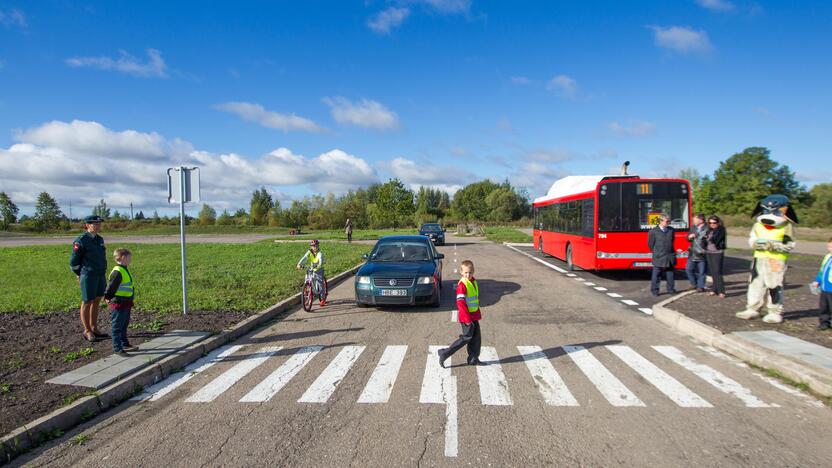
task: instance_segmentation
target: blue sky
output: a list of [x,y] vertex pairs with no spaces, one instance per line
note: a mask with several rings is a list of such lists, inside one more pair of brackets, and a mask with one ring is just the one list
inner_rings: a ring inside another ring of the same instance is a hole
[[178,2],[136,2],[0,1],[0,188],[23,206],[29,206],[39,190],[46,190],[82,211],[103,196],[112,206],[164,207],[164,170],[182,163],[203,166],[203,198],[217,208],[245,207],[251,190],[263,184],[283,201],[317,192],[339,192],[396,176],[412,186],[429,185],[450,190],[484,177],[507,178],[539,197],[558,176],[611,172],[627,158],[634,172],[645,175],[674,175],[688,166],[710,174],[721,160],[748,146],[768,146],[775,160],[789,165],[807,185],[832,180],[828,144],[832,129],[831,5],[827,2],[756,2],[740,0],[614,1],[572,1],[380,0],[374,1],[198,3]]

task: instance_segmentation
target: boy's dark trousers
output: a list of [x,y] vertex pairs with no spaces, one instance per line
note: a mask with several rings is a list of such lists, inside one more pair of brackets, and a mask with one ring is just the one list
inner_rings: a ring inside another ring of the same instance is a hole
[[829,324],[832,323],[832,292],[823,292],[823,290],[820,294],[819,303],[819,320],[821,324],[825,323]]
[[470,363],[478,359],[480,353],[481,343],[481,337],[479,321],[476,320],[469,324],[461,323],[462,333],[456,341],[448,347],[445,356],[449,357],[464,346],[467,346],[468,357],[467,362]]
[[127,328],[130,320],[131,308],[133,307],[112,307],[111,305],[110,310],[112,343],[114,352],[121,352],[125,346],[129,346],[129,343],[127,339]]

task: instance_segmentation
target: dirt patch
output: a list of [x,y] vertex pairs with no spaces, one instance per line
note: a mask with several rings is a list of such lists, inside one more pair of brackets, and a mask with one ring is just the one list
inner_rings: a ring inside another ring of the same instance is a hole
[[773,330],[824,346],[832,348],[832,332],[818,330],[818,296],[811,295],[807,286],[815,277],[820,266],[821,257],[802,255],[791,256],[786,277],[784,307],[784,322],[776,325],[766,324],[759,319],[748,321],[735,318],[734,313],[744,310],[745,304],[751,257],[751,252],[730,252],[725,262],[727,298],[723,299],[699,293],[687,296],[669,304],[669,308],[718,329],[723,332]]
[[[14,429],[73,401],[91,390],[90,388],[47,384],[46,380],[112,354],[112,345],[109,339],[91,343],[83,339],[77,310],[67,313],[62,312],[41,315],[21,314],[0,314],[0,347],[3,351],[0,357],[0,406],[2,413],[0,420],[0,434],[5,434]],[[131,319],[131,327],[128,331],[128,338],[132,345],[136,345],[175,329],[217,332],[242,320],[249,314],[242,312],[193,312],[186,316],[179,314],[157,315],[153,313],[133,311]],[[109,314],[103,309],[98,319],[100,329],[109,334],[110,327]]]

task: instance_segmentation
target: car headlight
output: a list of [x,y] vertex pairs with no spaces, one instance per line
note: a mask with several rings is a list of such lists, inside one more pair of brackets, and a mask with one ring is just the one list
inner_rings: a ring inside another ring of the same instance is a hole
[[419,277],[418,282],[418,284],[433,284],[435,281],[434,277],[430,276],[426,276],[422,277]]
[[357,279],[357,283],[360,284],[370,284],[370,277],[368,276],[358,276]]

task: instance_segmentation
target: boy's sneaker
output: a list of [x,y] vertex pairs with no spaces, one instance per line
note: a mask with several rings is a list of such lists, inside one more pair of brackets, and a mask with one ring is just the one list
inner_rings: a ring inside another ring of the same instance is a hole
[[113,353],[116,355],[123,357],[130,357],[131,355],[125,351],[123,350]]
[[125,345],[121,348],[125,351],[137,351],[138,349],[138,347],[128,344],[126,345]]

